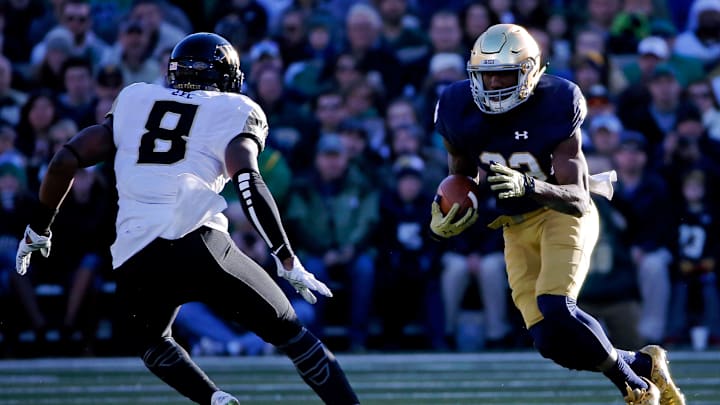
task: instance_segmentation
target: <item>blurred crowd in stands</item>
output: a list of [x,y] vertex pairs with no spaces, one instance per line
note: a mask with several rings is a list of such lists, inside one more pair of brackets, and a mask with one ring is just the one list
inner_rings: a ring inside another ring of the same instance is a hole
[[[720,103],[720,0],[226,0],[204,1],[138,0],[4,0],[0,5],[0,342],[2,356],[123,354],[122,327],[113,316],[116,303],[108,248],[114,237],[115,190],[111,168],[103,164],[80,171],[54,225],[52,254],[47,260],[35,254],[29,274],[21,278],[14,270],[16,248],[50,156],[81,128],[101,120],[122,87],[138,81],[164,85],[166,65],[172,46],[188,32],[213,31],[226,37],[240,52],[245,79],[244,92],[258,102],[269,119],[270,135],[259,167],[281,208],[290,237],[305,267],[335,290],[335,297],[310,306],[288,289],[299,316],[336,351],[397,350],[469,351],[523,348],[530,344],[508,293],[501,235],[483,226],[494,218],[493,198],[485,194],[478,224],[461,236],[441,243],[428,238],[430,206],[437,184],[447,173],[446,155],[432,122],[435,103],[446,84],[466,78],[465,64],[474,41],[489,25],[508,21],[526,26],[541,46],[549,72],[578,83],[589,104],[583,137],[591,173],[614,169],[619,174],[612,201],[596,197],[603,228],[579,304],[602,321],[617,346],[634,350],[645,344],[689,345],[691,330],[705,332],[708,345],[720,345],[720,306],[716,263],[719,250]],[[261,355],[274,350],[250,332],[218,319],[212,309],[192,302],[179,311],[174,334],[196,355]],[[233,238],[247,254],[270,269],[274,267],[266,246],[246,219],[232,192],[227,192],[227,213]]]

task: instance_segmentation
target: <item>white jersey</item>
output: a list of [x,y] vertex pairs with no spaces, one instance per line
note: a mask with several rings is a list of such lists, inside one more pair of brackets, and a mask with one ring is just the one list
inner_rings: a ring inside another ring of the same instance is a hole
[[138,83],[126,87],[117,97],[109,114],[113,116],[114,141],[117,149],[114,166],[117,182],[119,212],[116,221],[117,238],[111,248],[114,269],[157,238],[177,239],[204,225],[227,233],[228,221],[222,213],[227,203],[219,194],[233,173],[227,173],[225,167],[225,149],[229,142],[241,133],[250,134],[263,148],[267,133],[267,123],[265,115],[257,104],[244,95],[210,91],[194,91],[189,93],[152,84]]

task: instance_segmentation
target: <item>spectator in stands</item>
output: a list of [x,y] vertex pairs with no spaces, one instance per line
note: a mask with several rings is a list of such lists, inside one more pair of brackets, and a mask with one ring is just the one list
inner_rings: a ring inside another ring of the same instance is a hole
[[27,157],[28,188],[32,191],[38,190],[39,180],[38,174],[40,169],[51,157],[50,152],[49,129],[59,118],[58,109],[54,96],[48,91],[42,89],[35,93],[31,93],[26,103],[21,110],[21,115],[17,130],[18,135],[16,143],[17,149]]
[[447,175],[446,162],[447,156],[443,153],[438,153],[439,149],[429,145],[426,133],[420,125],[416,124],[404,124],[396,126],[390,133],[389,136],[390,147],[389,156],[391,160],[395,160],[401,156],[406,155],[416,155],[421,157],[424,162],[424,190],[429,193],[433,194],[441,180]]
[[490,8],[498,17],[500,23],[516,23],[516,17],[513,11],[513,2],[510,0],[489,0],[488,3]]
[[677,54],[697,59],[701,61],[705,66],[708,71],[720,61],[720,4],[713,0],[695,0],[692,5],[689,13],[687,28],[677,36],[674,45],[674,50]]
[[399,157],[392,166],[393,181],[381,191],[379,220],[382,225],[374,242],[380,247],[376,260],[377,274],[376,288],[377,294],[376,305],[383,310],[377,312],[382,325],[384,349],[399,350],[403,349],[403,328],[412,323],[420,323],[424,328],[423,349],[445,350],[444,331],[444,320],[439,276],[438,245],[431,240],[425,228],[430,219],[427,206],[431,204],[433,196],[423,190],[424,161],[419,156],[405,155]]
[[668,339],[673,343],[687,342],[689,327],[697,325],[709,328],[711,342],[720,344],[720,293],[717,277],[717,253],[720,246],[717,230],[720,219],[718,211],[708,198],[706,177],[702,170],[689,170],[682,176],[682,191],[683,203],[674,216],[675,235],[676,239],[674,244],[676,261],[672,287],[672,303],[669,316]]
[[390,131],[394,131],[398,126],[405,125],[411,125],[420,124],[418,114],[413,100],[406,98],[399,98],[389,102],[386,108],[384,115],[386,122],[386,128]]
[[[640,322],[641,306],[637,272],[629,251],[626,247],[628,226],[626,218],[604,197],[594,194],[592,198],[598,209],[601,227],[598,240],[592,254],[588,276],[579,297],[579,302],[587,312],[591,314],[603,324],[608,335],[617,346],[629,350],[638,350],[644,345],[637,326]],[[586,154],[589,168],[592,173],[598,173],[612,169],[611,155]]]
[[311,99],[326,89],[323,83],[325,77],[337,55],[338,42],[335,36],[332,23],[324,17],[312,16],[307,23],[307,49],[308,55],[307,59],[288,66],[286,70],[285,80],[290,89],[307,99]]
[[277,31],[272,36],[273,40],[277,43],[284,65],[288,66],[293,63],[306,60],[311,57],[308,35],[304,11],[298,8],[291,7],[287,9],[282,13]]
[[460,12],[460,20],[462,28],[463,46],[468,49],[471,49],[478,37],[490,26],[499,23],[499,17],[491,10],[486,1],[482,0],[473,0],[467,2]]
[[585,95],[587,106],[587,115],[582,129],[587,129],[588,125],[593,121],[594,117],[601,115],[616,115],[616,111],[615,98],[610,95],[606,87],[598,84],[590,87],[587,94]]
[[382,90],[376,86],[374,81],[369,75],[355,82],[350,84],[343,95],[345,108],[349,118],[357,120],[364,127],[368,134],[368,141],[370,148],[379,154],[383,155],[383,149],[386,144],[385,140],[386,136],[384,125],[384,120],[380,114],[384,106],[384,101]]
[[618,114],[625,128],[641,132],[645,136],[648,143],[648,152],[654,157],[658,148],[662,143],[668,133],[673,130],[678,116],[693,108],[681,98],[682,90],[673,69],[665,64],[660,64],[655,67],[647,85],[650,96],[649,101],[643,103],[630,97],[621,96],[618,107]]
[[546,3],[546,1],[536,0],[515,0],[512,9],[514,17],[514,23],[524,26],[546,27],[550,17],[550,8]]
[[706,79],[689,83],[685,90],[686,95],[689,100],[699,111],[702,117],[702,122],[708,133],[709,138],[714,140],[720,142],[720,106],[710,81]]
[[112,49],[106,56],[102,62],[103,65],[114,65],[118,66],[123,76],[123,81],[125,85],[139,82],[153,83],[161,76],[161,68],[159,65],[159,59],[153,56],[150,52],[152,50],[151,39],[151,34],[146,27],[146,25],[137,20],[127,20],[120,23],[118,38]]
[[3,23],[0,32],[3,39],[0,46],[3,55],[16,63],[23,65],[27,64],[30,59],[30,53],[33,45],[45,35],[46,31],[36,35],[31,35],[33,22],[41,18],[47,6],[44,1],[36,0],[28,0],[24,1],[11,1],[3,2],[0,13]]
[[[50,32],[60,29],[64,29],[70,32],[73,40],[71,50],[72,56],[86,58],[94,65],[100,62],[104,55],[109,49],[108,44],[94,33],[93,28],[93,22],[90,3],[86,0],[67,0],[62,2],[59,24],[54,28]],[[32,62],[37,63],[42,60],[46,51],[46,42],[41,42],[33,48],[32,55]]]
[[86,59],[78,57],[71,57],[63,63],[62,74],[65,91],[61,93],[57,96],[58,106],[58,115],[72,119],[81,128],[90,125],[94,122],[94,108],[96,99],[95,94],[95,85],[93,71],[93,67],[90,61]]
[[347,117],[347,112],[345,108],[343,96],[338,90],[328,88],[317,95],[314,100],[312,105],[312,109],[314,116],[319,128],[319,136],[326,134],[333,134],[338,132],[340,125]]
[[651,22],[656,18],[653,0],[628,0],[621,2],[621,9],[614,17],[609,31],[608,46],[608,51],[613,54],[630,54],[634,53],[640,40],[650,35],[651,31]]
[[263,108],[268,120],[270,131],[267,144],[280,151],[290,163],[294,170],[310,167],[313,153],[309,151],[313,148],[316,130],[310,115],[301,105],[289,97],[285,89],[281,70],[274,67],[267,67],[258,72],[250,90],[256,102]]
[[[247,29],[244,24],[236,14],[229,14],[219,19],[215,24],[212,31],[225,38],[238,50],[249,49],[250,45],[248,42],[247,33]],[[170,50],[172,48],[166,48]]]
[[584,15],[585,21],[580,25],[585,29],[598,30],[603,38],[609,36],[610,30],[615,16],[620,12],[621,6],[621,0],[588,0],[586,4],[586,8],[580,13]]
[[604,156],[611,159],[620,144],[620,139],[623,128],[619,119],[613,114],[596,115],[590,122],[589,131],[590,143],[586,145],[582,146],[596,155]]
[[401,64],[396,58],[393,50],[380,40],[383,26],[381,18],[376,9],[369,5],[361,3],[357,3],[350,8],[345,21],[346,41],[342,48],[343,52],[350,52],[356,60],[359,70],[363,71],[374,87],[382,91],[385,97],[393,98],[401,94],[406,82],[406,73],[397,67]]
[[12,125],[17,125],[20,117],[20,110],[27,100],[27,94],[14,88],[13,85],[13,68],[9,59],[0,54],[0,119]]
[[[592,52],[602,55],[605,60],[607,72],[607,88],[610,95],[614,96],[624,89],[628,84],[619,65],[609,55],[606,43],[605,32],[596,28],[581,28],[576,33],[572,41],[573,56],[582,55]],[[572,77],[561,69],[555,74],[568,78]],[[551,72],[554,67],[550,66]]]
[[342,94],[349,88],[351,84],[360,80],[365,76],[365,72],[360,69],[357,58],[348,51],[339,53],[332,63],[328,64],[321,74],[321,80],[324,80],[323,88],[338,89]]
[[[128,20],[139,22],[144,32],[147,32],[148,38],[147,56],[159,61],[160,54],[166,49],[171,48],[185,36],[186,32],[168,21],[165,16],[166,11],[164,0],[133,0]],[[219,2],[219,4],[225,4],[225,2]]]
[[6,163],[10,163],[18,167],[25,169],[26,161],[26,156],[19,152],[15,146],[15,144],[17,137],[17,133],[12,125],[6,122],[0,121],[0,164]]
[[419,25],[413,25],[408,22],[412,17],[409,12],[408,0],[376,0],[375,3],[382,20],[381,40],[391,49],[395,57],[399,62],[398,68],[404,71],[403,83],[406,87],[401,94],[410,95],[416,94],[420,89],[427,73],[427,61],[430,51],[429,40]]
[[609,75],[607,63],[604,56],[597,52],[592,51],[582,54],[576,54],[571,63],[572,73],[572,80],[577,84],[584,95],[588,93],[593,86],[598,85],[608,86]]
[[51,31],[44,40],[46,50],[42,59],[36,63],[31,64],[30,68],[29,81],[31,86],[38,89],[46,89],[56,93],[62,92],[64,88],[62,77],[62,67],[64,63],[72,54],[72,36],[69,31],[63,28]]
[[[707,179],[707,184],[716,184],[720,179],[720,142],[709,138],[701,120],[700,112],[691,111],[678,117],[674,130],[668,135],[663,145],[664,151],[662,165],[659,170],[668,183],[671,199],[682,195],[682,175],[693,169],[699,169],[703,171]],[[714,189],[707,190],[708,198],[712,201],[720,201],[720,194]]]
[[614,155],[614,163],[618,177],[612,204],[627,220],[627,240],[633,263],[637,267],[642,307],[638,329],[644,343],[652,342],[657,343],[662,342],[665,332],[670,294],[669,268],[672,258],[670,250],[670,225],[668,221],[658,221],[671,210],[666,182],[648,167],[647,142],[642,134],[634,131],[625,131],[621,137],[620,145]]
[[[367,343],[369,319],[373,305],[375,268],[373,261],[373,248],[371,238],[378,224],[378,190],[373,186],[373,181],[349,166],[348,155],[340,138],[336,135],[326,135],[318,141],[313,171],[304,176],[295,177],[285,216],[289,236],[297,241],[296,251],[308,270],[312,272],[322,281],[334,280],[342,286],[334,291],[345,290],[350,299],[350,311],[342,317],[349,322],[350,348],[356,351],[364,350]],[[320,298],[315,306],[319,319],[323,319],[324,300]]]
[[117,96],[124,86],[124,78],[121,70],[118,65],[109,64],[107,65],[102,65],[97,67],[97,72],[95,75],[95,95],[98,100],[103,99],[107,99],[114,100]]
[[640,85],[647,82],[652,75],[655,68],[658,64],[668,61],[670,57],[670,48],[663,38],[655,36],[650,36],[643,39],[639,42],[637,50],[638,58],[633,62],[626,64],[623,68],[623,72],[626,78],[630,83],[634,83]]
[[451,11],[444,9],[433,14],[428,27],[428,33],[432,47],[431,57],[436,54],[441,53],[455,53],[462,56],[465,60],[469,57],[468,50],[463,47],[463,30],[458,15]]
[[[210,15],[210,20],[213,24],[225,16],[232,14],[236,15],[246,28],[247,44],[250,45],[257,43],[267,37],[270,33],[269,26],[269,19],[267,11],[263,5],[257,0],[231,0],[229,1],[216,1]],[[243,54],[248,48],[238,49]]]
[[385,149],[379,152],[370,146],[368,137],[369,135],[362,123],[354,119],[350,118],[342,121],[337,130],[339,136],[348,155],[350,164],[369,178],[376,179],[378,189],[388,183],[392,176],[387,167],[384,156],[389,152]]
[[273,68],[283,72],[285,65],[277,43],[271,40],[266,39],[252,45],[248,53],[250,67],[243,70],[248,73],[246,79],[250,88],[257,81],[258,73],[268,68]]

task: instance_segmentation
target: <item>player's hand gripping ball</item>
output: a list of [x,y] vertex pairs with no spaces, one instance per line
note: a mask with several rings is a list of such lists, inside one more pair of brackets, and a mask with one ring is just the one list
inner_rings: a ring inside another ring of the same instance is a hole
[[478,200],[479,189],[475,181],[466,176],[460,175],[451,175],[442,180],[438,187],[436,196],[432,206],[432,218],[430,226],[432,231],[438,236],[446,238],[457,235],[473,224],[477,220]]

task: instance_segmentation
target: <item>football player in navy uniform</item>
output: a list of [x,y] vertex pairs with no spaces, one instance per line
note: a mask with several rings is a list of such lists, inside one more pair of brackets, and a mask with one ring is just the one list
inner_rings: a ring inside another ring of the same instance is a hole
[[[628,404],[684,404],[684,398],[670,377],[665,351],[657,346],[646,346],[637,352],[614,349],[599,323],[575,304],[589,267],[589,260],[599,232],[598,215],[590,197],[590,189],[601,183],[590,177],[581,147],[580,127],[586,115],[586,103],[578,87],[569,81],[544,73],[538,44],[524,28],[513,24],[497,24],[489,28],[475,41],[467,67],[469,79],[457,82],[444,89],[436,107],[436,128],[442,136],[448,153],[449,172],[488,182],[495,193],[501,215],[490,224],[490,228],[502,228],[508,277],[513,299],[540,354],[567,368],[603,372],[618,388]],[[443,214],[435,201],[432,205],[431,230],[438,236],[447,238],[459,234],[475,222],[478,214],[471,209],[460,218],[455,218],[459,204]]]
[[180,393],[198,404],[221,405],[240,404],[235,397],[218,389],[173,338],[171,328],[176,314],[183,302],[202,301],[281,349],[293,362],[302,378],[326,404],[355,404],[360,403],[333,354],[299,322],[291,304],[270,275],[236,247],[227,232],[228,222],[222,212],[227,205],[219,193],[228,181],[233,181],[246,215],[273,252],[278,276],[288,281],[299,294],[310,303],[317,302],[313,292],[332,297],[331,291],[300,264],[286,235],[275,203],[258,171],[257,156],[264,146],[268,131],[266,116],[257,104],[240,92],[243,78],[238,53],[227,40],[213,33],[194,33],[181,40],[172,51],[168,67],[169,88],[147,83],[133,84],[121,90],[103,124],[87,127],[76,135],[53,157],[39,191],[39,204],[19,246],[16,267],[21,275],[27,271],[32,253],[39,250],[44,257],[51,253],[51,223],[72,183],[76,170],[102,162],[113,161],[119,197],[116,224],[117,237],[111,248],[117,280],[117,292],[135,348],[149,370]]

